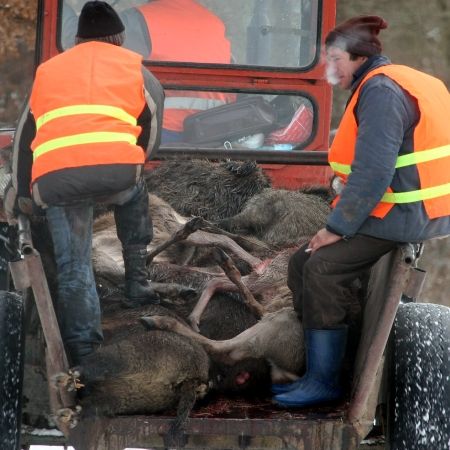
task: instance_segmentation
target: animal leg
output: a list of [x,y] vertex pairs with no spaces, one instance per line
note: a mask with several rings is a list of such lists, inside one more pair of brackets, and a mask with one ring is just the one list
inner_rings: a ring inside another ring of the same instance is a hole
[[278,383],[280,384],[285,383],[289,383],[295,381],[300,378],[298,374],[285,370],[271,363],[271,379],[273,383]]
[[246,285],[242,282],[240,273],[229,256],[221,249],[217,248],[215,253],[215,257],[217,261],[224,271],[228,277],[237,287],[239,291],[243,297],[246,304],[250,309],[254,313],[258,319],[262,317],[265,311],[262,305],[258,302],[256,300]]
[[[260,259],[255,257],[249,253],[223,232],[219,228],[210,226],[205,220],[199,217],[195,217],[188,222],[176,232],[167,241],[156,247],[153,251],[148,254],[146,263],[149,265],[157,255],[174,243],[185,240],[194,245],[211,246],[222,246],[248,263],[251,267],[255,267],[262,262]],[[220,233],[220,237],[213,233]],[[205,231],[201,231],[204,227]]]
[[197,245],[223,248],[232,253],[246,262],[253,268],[257,267],[261,262],[262,260],[252,255],[245,250],[233,240],[226,236],[214,234],[200,230],[188,237],[187,242]]
[[190,314],[188,319],[192,327],[195,331],[199,331],[200,318],[214,293],[220,290],[237,291],[236,286],[228,280],[224,278],[216,278],[209,281],[206,285],[198,301]]
[[174,332],[192,339],[201,344],[209,355],[221,356],[222,361],[229,364],[233,364],[246,358],[253,357],[260,357],[261,355],[257,354],[251,343],[260,330],[258,324],[245,330],[233,338],[225,340],[213,340],[193,330],[176,319],[168,316],[153,315],[142,317],[140,319],[146,328],[151,329],[156,329]]
[[268,251],[272,250],[270,246],[263,242],[254,238],[250,239],[244,236],[238,234],[234,234],[227,231],[220,227],[208,222],[204,219],[204,224],[199,228],[206,232],[218,235],[221,235],[226,237],[233,241],[241,247],[249,251],[262,251],[260,250]]
[[140,321],[141,321],[147,329],[157,329],[167,331],[171,331],[184,336],[191,338],[204,346],[207,352],[215,352],[215,341],[212,340],[204,336],[185,325],[173,317],[156,315],[148,316],[141,317]]
[[181,228],[176,232],[165,242],[158,246],[151,252],[147,256],[146,264],[149,265],[152,261],[156,255],[157,255],[174,243],[184,240],[191,234],[198,230],[200,227],[203,219],[196,217],[188,222]]
[[185,382],[180,386],[180,399],[177,408],[177,414],[164,438],[165,447],[169,449],[175,449],[184,448],[187,443],[187,437],[185,434],[185,429],[189,414],[192,410],[197,399],[197,392],[206,390],[207,388],[205,384],[200,386],[193,380]]

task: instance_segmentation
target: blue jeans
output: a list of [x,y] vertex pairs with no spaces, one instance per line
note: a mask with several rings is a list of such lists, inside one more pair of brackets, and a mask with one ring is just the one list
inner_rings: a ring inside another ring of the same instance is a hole
[[101,320],[100,305],[95,282],[91,260],[93,213],[93,204],[86,203],[70,206],[50,206],[46,211],[47,220],[53,243],[55,261],[57,268],[57,298],[55,304],[56,313],[63,341],[68,348],[79,346],[84,346],[88,347],[102,342]]
[[[55,206],[49,207],[46,211],[47,220],[53,243],[55,260],[57,268],[57,280],[58,286],[55,307],[62,338],[69,351],[73,348],[75,352],[88,353],[91,347],[102,342],[103,338],[101,327],[101,312],[92,265],[91,255],[94,201],[89,201],[73,205]],[[134,195],[128,202],[122,205],[115,205],[114,210],[117,232],[123,248],[146,247],[152,239],[152,225],[148,210],[148,193],[146,184],[142,179],[136,186]]]

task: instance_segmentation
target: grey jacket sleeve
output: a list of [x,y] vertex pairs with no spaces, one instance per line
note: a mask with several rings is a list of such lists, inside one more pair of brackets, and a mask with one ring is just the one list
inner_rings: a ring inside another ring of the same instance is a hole
[[329,230],[341,235],[350,237],[356,234],[373,209],[379,202],[390,185],[394,175],[397,157],[407,129],[413,125],[405,93],[399,86],[385,76],[376,76],[367,82],[361,91],[358,103],[355,110],[358,123],[358,132],[355,151],[355,156],[350,174],[340,200],[330,215],[326,225]]
[[145,151],[147,160],[155,156],[160,144],[164,103],[164,91],[160,83],[154,75],[143,66],[142,70],[144,79],[144,93],[146,101],[146,106],[138,119],[138,123],[142,128],[142,132],[138,139],[138,143]]
[[36,127],[34,118],[30,110],[28,101],[24,107],[20,116],[14,136],[12,158],[12,176],[11,178],[12,184],[16,190],[19,197],[31,197],[30,187],[31,183],[32,154],[31,145],[36,133]]
[[10,163],[10,179],[5,188],[3,195],[3,210],[6,216],[8,223],[12,225],[17,223],[17,218],[20,212],[29,215],[33,214],[34,207],[32,202],[30,189],[32,160],[31,143],[35,135],[35,123],[34,118],[31,113],[27,102],[21,112],[14,136],[12,153]]

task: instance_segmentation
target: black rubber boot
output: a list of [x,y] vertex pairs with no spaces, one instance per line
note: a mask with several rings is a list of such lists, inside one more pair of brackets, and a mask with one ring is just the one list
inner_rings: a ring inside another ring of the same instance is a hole
[[123,306],[127,308],[133,308],[148,304],[159,304],[160,300],[158,295],[154,290],[148,277],[148,272],[146,264],[147,254],[147,248],[139,246],[130,248],[130,247],[123,251],[123,256],[125,267],[125,295],[126,299],[122,303]]

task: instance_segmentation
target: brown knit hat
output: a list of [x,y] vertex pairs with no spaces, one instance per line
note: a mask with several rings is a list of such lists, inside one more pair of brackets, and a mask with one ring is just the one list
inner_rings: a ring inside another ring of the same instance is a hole
[[350,19],[336,26],[327,36],[325,41],[326,47],[334,46],[353,54],[360,56],[371,56],[380,54],[382,51],[382,45],[377,36],[381,30],[387,28],[388,24],[384,19],[378,16],[359,16]]

